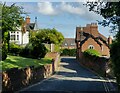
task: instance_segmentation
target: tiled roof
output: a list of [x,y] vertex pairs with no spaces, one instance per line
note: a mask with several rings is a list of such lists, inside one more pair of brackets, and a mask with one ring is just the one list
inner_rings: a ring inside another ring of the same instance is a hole
[[63,42],[62,46],[66,46],[64,45],[67,44],[67,46],[75,46],[75,39],[73,38],[65,38]]
[[[108,40],[105,36],[98,32],[99,33],[95,36],[94,36],[91,34],[90,33],[89,29],[86,28],[88,27],[83,27],[82,34],[81,36],[81,29],[80,31],[81,27],[76,27],[76,35],[75,42],[80,42],[81,40],[81,45],[85,43],[84,42],[88,40],[90,37],[94,39],[100,46],[102,44],[98,41],[100,40],[107,46],[109,47],[107,41]],[[86,29],[88,30],[85,30]]]
[[35,24],[36,23],[30,23],[26,25],[26,29],[27,31],[34,30]]

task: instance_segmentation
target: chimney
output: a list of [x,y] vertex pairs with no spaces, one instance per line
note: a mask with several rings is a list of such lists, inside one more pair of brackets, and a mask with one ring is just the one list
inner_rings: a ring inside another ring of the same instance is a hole
[[93,36],[98,37],[98,28],[97,23],[91,23],[90,28],[90,32]]
[[28,15],[26,18],[26,24],[29,24],[30,22],[30,17]]
[[110,35],[108,38],[108,45],[112,44],[112,39]]

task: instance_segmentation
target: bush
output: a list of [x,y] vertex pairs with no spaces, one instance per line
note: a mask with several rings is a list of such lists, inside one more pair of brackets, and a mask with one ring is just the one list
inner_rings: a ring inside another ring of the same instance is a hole
[[60,45],[55,44],[54,48],[54,52],[60,52]]
[[114,73],[116,77],[119,89],[120,89],[120,41],[118,42],[114,42],[111,46],[110,54],[112,55],[110,55],[111,57],[113,67]]
[[43,58],[47,52],[47,50],[45,46],[43,44],[39,43],[35,45],[35,44],[30,43],[28,44],[27,44],[25,48],[21,51],[20,55],[24,57],[35,58],[35,59],[38,58]]
[[19,55],[22,49],[22,47],[21,46],[14,43],[10,43],[10,48],[9,53],[17,55],[18,53]]
[[5,43],[2,47],[2,49],[0,49],[0,52],[1,56],[0,60],[3,59],[1,60],[5,60],[7,57],[7,49]]
[[20,55],[21,56],[26,57],[30,57],[31,51],[33,47],[32,48],[32,44],[28,44],[21,50]]
[[61,55],[64,56],[76,56],[76,49],[62,49],[61,52],[62,52]]
[[[4,49],[2,49],[2,56],[1,56],[3,61],[4,60],[7,58],[7,51],[6,53]],[[0,52],[1,52],[1,51],[0,50]]]
[[100,56],[100,53],[97,51],[93,49],[87,49],[87,50],[83,52],[84,56],[88,57],[89,56],[97,56],[95,57]]
[[33,49],[31,50],[31,54],[33,58],[43,58],[47,52],[47,51],[46,47],[42,44],[41,43],[36,46],[33,45]]

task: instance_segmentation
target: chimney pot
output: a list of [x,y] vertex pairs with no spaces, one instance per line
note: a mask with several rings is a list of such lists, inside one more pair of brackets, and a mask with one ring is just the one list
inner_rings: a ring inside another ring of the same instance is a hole
[[29,24],[30,22],[30,17],[28,15],[26,18],[26,24]]

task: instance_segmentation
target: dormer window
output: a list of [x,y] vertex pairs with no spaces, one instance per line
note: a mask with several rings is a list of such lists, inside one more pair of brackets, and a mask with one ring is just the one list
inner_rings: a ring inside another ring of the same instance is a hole
[[65,46],[67,46],[67,43],[65,43]]
[[75,45],[75,43],[71,43],[71,45]]
[[89,49],[94,49],[94,46],[93,45],[89,45],[88,48]]

